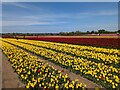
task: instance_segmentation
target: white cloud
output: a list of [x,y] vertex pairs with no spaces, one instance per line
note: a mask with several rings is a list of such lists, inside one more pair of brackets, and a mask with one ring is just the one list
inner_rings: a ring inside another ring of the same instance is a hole
[[[115,11],[111,12],[113,11],[101,11],[97,12],[88,12],[76,14],[46,14],[36,15],[32,15],[26,16],[28,15],[18,16],[14,16],[10,18],[9,19],[9,15],[7,19],[5,19],[7,18],[3,19],[3,26],[21,26],[36,25],[47,25],[62,24],[69,23],[69,21],[66,21],[62,18],[66,18],[73,19],[71,18],[75,19],[79,19],[83,18],[81,19],[85,18],[83,19],[89,18],[95,16],[105,15],[108,16],[113,15],[117,15],[117,12]],[[59,20],[62,19],[64,20]]]
[[118,11],[114,11],[113,10],[109,11],[103,11],[91,12],[79,13],[83,15],[89,15],[87,16],[92,15],[109,15],[107,16],[112,15],[117,15],[118,13]]
[[37,24],[41,25],[48,24],[47,22],[39,22],[27,21],[3,21],[2,24],[4,26],[26,26],[30,25]]
[[0,21],[0,28],[1,30],[2,22],[2,21]]
[[67,19],[65,18],[73,19],[71,18],[76,19],[74,18],[78,19],[91,17],[96,16],[104,16],[102,15],[107,16],[118,15],[118,12],[116,11],[100,11],[96,12],[87,12],[81,13],[67,14],[51,14],[47,13],[49,14],[43,13],[44,14],[39,14],[33,15],[35,14],[31,15],[22,15],[8,14],[10,13],[6,14],[3,13],[3,17],[6,17],[3,19],[7,20],[5,19],[10,20],[11,20],[14,21],[12,20],[17,21],[15,20],[20,21],[25,21],[23,20],[32,21],[30,20],[35,21],[56,21],[58,19]]
[[11,13],[11,16],[8,12],[8,14],[4,14],[3,17],[3,21],[5,25],[15,25],[13,26],[18,25],[22,25],[20,24],[27,25],[34,25],[32,24],[36,25],[34,24],[39,25],[37,24],[41,25],[44,24],[42,25],[48,24],[52,24],[50,25],[54,24],[58,24],[67,23],[66,21],[62,20],[57,20],[63,18],[68,18],[68,16],[63,14],[59,15],[61,14],[47,14],[33,15],[12,15]]
[[104,29],[113,31],[117,30],[117,25],[115,24],[105,24],[107,25],[103,24],[104,25],[100,24],[102,25],[88,25],[74,26],[67,26],[63,27],[59,26],[52,26],[48,27],[44,26],[41,27],[41,26],[34,27],[30,26],[31,27],[24,26],[20,27],[22,26],[18,26],[8,27],[10,26],[3,27],[3,32],[28,32],[33,33],[31,32],[35,33],[36,32],[37,34],[37,32],[40,33],[40,32],[43,33],[47,32],[46,33],[52,32],[54,33],[61,32],[69,32],[78,30],[83,31],[89,31],[103,29],[104,27]]
[[59,21],[57,22],[35,22],[28,24],[31,25],[51,25],[60,24],[64,24],[68,22],[63,22]]
[[12,3],[8,3],[17,7],[28,9],[30,9],[30,5],[29,7],[26,5],[22,3],[23,4],[19,3],[14,3],[16,2]]
[[76,27],[75,30],[88,31],[92,31],[92,30],[96,31],[100,29],[104,29],[112,31],[114,31],[118,30],[118,24],[114,23],[110,23],[106,24],[93,24],[89,25],[85,24],[87,25],[81,25],[83,26],[79,25],[73,26]]
[[31,7],[26,4],[14,2],[4,3],[3,1],[3,5],[10,5],[15,6],[20,8],[29,9]]
[[8,5],[16,6],[16,7],[25,9],[34,10],[44,10],[42,9],[40,8],[42,7],[38,7],[34,5],[34,6],[30,4],[28,3],[30,2],[24,3],[26,2],[3,2],[2,4],[7,6]]
[[2,21],[2,26],[23,26],[36,25],[49,25],[62,24],[67,23],[65,22],[60,22],[62,21],[58,22],[49,22],[51,21],[47,22],[44,22],[40,21],[42,22],[38,21]]

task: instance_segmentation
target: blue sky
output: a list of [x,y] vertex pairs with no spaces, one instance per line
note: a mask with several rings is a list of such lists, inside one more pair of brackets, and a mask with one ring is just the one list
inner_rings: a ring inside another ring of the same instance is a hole
[[71,2],[55,2],[31,2],[3,2],[2,5],[2,25],[3,27],[2,32],[21,32],[48,33],[67,32],[79,30],[80,31],[88,31],[102,29],[106,29],[112,31],[117,30],[118,28],[118,3],[116,2],[74,2],[75,3]]

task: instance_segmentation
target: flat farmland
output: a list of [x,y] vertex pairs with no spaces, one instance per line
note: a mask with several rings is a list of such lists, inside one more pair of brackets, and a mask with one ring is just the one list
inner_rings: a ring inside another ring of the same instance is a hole
[[102,35],[100,36],[24,36],[26,37],[22,36],[21,37],[19,36],[18,38],[23,38],[31,40],[39,40],[46,41],[57,42],[66,43],[73,44],[84,45],[88,45],[102,47],[107,47],[116,48],[120,48],[120,36],[118,35],[113,35],[109,36],[111,35],[107,36],[108,35],[104,36],[106,35]]
[[107,90],[120,89],[120,54],[120,50],[118,49],[110,48],[106,48],[90,46],[76,45],[64,43],[59,43],[46,41],[34,40],[20,39],[2,38],[0,41],[2,44],[1,49],[8,59],[11,65],[11,66],[17,74],[19,78],[17,79],[20,80],[25,86],[25,88],[34,89],[34,88],[47,89],[63,89],[61,90],[70,89],[77,89],[81,90],[86,89],[107,89]]

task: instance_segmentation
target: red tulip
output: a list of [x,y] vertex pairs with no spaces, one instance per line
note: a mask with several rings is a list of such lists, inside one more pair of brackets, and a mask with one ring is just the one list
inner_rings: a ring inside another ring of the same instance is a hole
[[47,87],[45,90],[49,90]]
[[38,40],[48,41],[57,42],[62,42],[74,44],[83,44],[87,45],[100,46],[104,46],[113,47],[117,48],[120,47],[119,43],[118,45],[119,39],[115,38],[88,38],[90,37],[86,38],[76,38],[70,37],[72,38],[64,37],[59,37],[61,38],[53,37],[49,37],[51,38],[44,37],[44,38],[39,36],[39,38],[35,37],[36,36],[32,36],[27,39]]
[[120,73],[120,70],[117,71]]
[[37,73],[40,73],[40,69],[39,70],[38,68]]
[[102,77],[101,75],[101,79],[104,79],[103,75]]
[[64,72],[64,70],[61,71]]

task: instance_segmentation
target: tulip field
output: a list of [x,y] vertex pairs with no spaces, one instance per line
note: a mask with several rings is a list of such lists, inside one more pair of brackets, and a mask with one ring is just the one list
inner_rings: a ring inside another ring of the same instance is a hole
[[73,80],[68,76],[68,74],[62,75],[62,71],[58,70],[53,66],[43,62],[42,59],[47,60],[45,61],[51,62],[63,68],[67,69],[71,72],[75,73],[75,74],[85,78],[99,85],[108,90],[112,90],[115,89],[120,90],[120,49],[110,48],[106,48],[90,46],[80,45],[76,45],[63,43],[59,43],[46,41],[41,41],[31,40],[21,39],[1,38],[0,43],[2,43],[1,49],[4,54],[5,54],[15,71],[18,75],[20,80],[25,84],[25,88],[32,88],[30,89],[37,88],[51,90],[55,89],[60,90],[67,90],[65,89],[74,90],[85,90],[88,88],[86,84],[80,82],[79,83],[77,79]]
[[120,43],[120,39],[118,35],[114,35],[116,36],[28,36],[22,37],[18,36],[18,38],[23,38],[31,40],[38,40],[47,41],[56,42],[61,43],[59,42],[63,43],[74,44],[87,45],[101,47],[107,47],[116,48],[120,48],[119,41]]

